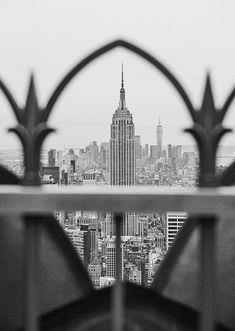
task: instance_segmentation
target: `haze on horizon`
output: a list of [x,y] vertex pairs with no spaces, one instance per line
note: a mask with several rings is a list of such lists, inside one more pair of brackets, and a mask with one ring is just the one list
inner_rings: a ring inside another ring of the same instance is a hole
[[[210,70],[216,104],[221,106],[234,85],[234,71],[235,46],[230,37],[235,28],[234,14],[235,4],[232,0],[223,2],[215,0],[200,0],[194,3],[184,0],[176,1],[158,1],[150,0],[146,3],[139,1],[127,1],[111,2],[107,0],[78,2],[74,0],[68,3],[64,0],[57,0],[34,2],[28,0],[10,1],[3,0],[0,4],[0,38],[1,44],[0,67],[0,77],[6,82],[19,104],[24,104],[27,90],[30,73],[34,71],[40,104],[44,105],[53,89],[70,68],[95,49],[117,38],[121,38],[134,43],[147,50],[171,70],[181,82],[195,105],[200,106],[207,71]],[[112,116],[118,105],[121,75],[121,63],[124,62],[124,74],[127,106],[133,116],[136,135],[140,135],[142,144],[156,144],[156,126],[160,115],[164,131],[164,145],[170,144],[195,145],[194,141],[187,133],[183,134],[182,130],[191,126],[191,121],[186,109],[176,92],[161,74],[140,58],[122,49],[116,49],[101,57],[84,69],[68,87],[58,101],[50,118],[49,126],[59,129],[57,133],[48,137],[44,148],[60,146],[83,148],[93,140],[98,142],[109,141]],[[0,134],[0,148],[17,146],[17,140],[14,135],[5,133],[7,128],[14,126],[14,118],[4,98],[0,92],[0,109],[1,113]],[[235,119],[235,111],[233,103],[225,122],[226,127],[234,127]],[[235,134],[228,134],[222,144],[235,145]]]

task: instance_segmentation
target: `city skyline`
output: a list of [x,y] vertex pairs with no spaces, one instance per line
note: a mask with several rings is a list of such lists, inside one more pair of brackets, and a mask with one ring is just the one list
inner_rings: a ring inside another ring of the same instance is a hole
[[[119,103],[113,114],[110,129],[110,143],[104,143],[99,147],[96,141],[92,141],[85,149],[79,150],[78,155],[71,147],[67,154],[52,148],[47,152],[48,160],[47,165],[42,165],[40,174],[42,185],[74,185],[90,186],[99,185],[121,186],[146,185],[185,187],[194,187],[197,181],[197,171],[198,163],[195,152],[182,153],[182,145],[167,145],[167,151],[163,149],[163,138],[164,130],[159,119],[156,129],[156,145],[141,145],[141,135],[135,135],[135,123],[131,109],[127,108],[124,81],[124,73],[122,65]],[[88,271],[94,286],[98,288],[111,285],[118,278],[118,270],[122,280],[145,286],[149,286],[153,280],[155,274],[169,247],[173,242],[180,228],[186,220],[186,213],[183,217],[178,213],[171,214],[170,218],[163,212],[144,213],[132,211],[126,211],[121,224],[120,233],[121,237],[119,257],[117,257],[116,227],[114,223],[114,212],[90,212],[78,211],[74,212],[56,211],[55,216],[67,234]],[[119,258],[119,271],[117,267],[116,262]]]
[[232,221],[235,208],[233,192],[235,181],[235,87],[233,74],[235,65],[235,44],[231,41],[235,26],[235,0],[164,1],[154,0],[85,1],[67,0],[14,1],[0,0],[0,138],[1,224],[0,259],[2,269],[0,287],[1,316],[0,323],[5,331],[22,330],[32,331],[64,329],[69,330],[130,330],[139,331],[164,329],[209,331],[235,329],[234,305],[235,271],[235,225]]

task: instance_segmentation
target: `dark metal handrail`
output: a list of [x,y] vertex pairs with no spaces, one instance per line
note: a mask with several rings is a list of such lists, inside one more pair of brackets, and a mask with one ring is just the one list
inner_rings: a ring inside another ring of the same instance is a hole
[[148,187],[143,186],[137,187],[75,187],[71,186],[67,187],[60,187],[53,189],[35,186],[30,187],[9,185],[8,186],[0,185],[0,212],[17,213],[22,212],[45,213],[52,212],[56,210],[84,210],[113,211],[122,212],[129,211],[150,212],[158,210],[159,211],[184,211],[194,215],[234,215],[235,209],[235,187],[200,188],[196,189],[161,189],[152,186]]

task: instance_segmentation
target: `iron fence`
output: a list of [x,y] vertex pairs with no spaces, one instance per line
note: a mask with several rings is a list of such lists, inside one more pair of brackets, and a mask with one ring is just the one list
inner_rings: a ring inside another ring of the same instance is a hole
[[[186,210],[192,215],[176,241],[174,248],[162,266],[162,272],[156,282],[158,289],[164,286],[164,278],[168,277],[175,260],[179,257],[188,238],[195,228],[199,229],[201,238],[200,273],[199,291],[201,295],[201,309],[199,327],[200,331],[210,331],[215,330],[216,285],[215,280],[216,271],[215,258],[216,241],[215,236],[215,226],[220,217],[221,213],[234,213],[234,189],[217,188],[223,185],[232,185],[235,180],[235,162],[221,175],[216,175],[215,168],[216,150],[223,135],[231,130],[223,127],[223,122],[227,112],[235,96],[235,87],[231,92],[220,109],[215,106],[209,74],[207,77],[203,99],[200,109],[195,108],[184,88],[176,77],[161,63],[154,57],[144,50],[124,40],[117,40],[100,48],[83,59],[66,75],[54,90],[45,107],[39,105],[33,76],[31,77],[25,107],[20,107],[4,82],[0,80],[0,88],[9,102],[18,123],[16,127],[9,130],[16,133],[23,145],[25,173],[23,178],[20,182],[1,167],[1,175],[6,178],[5,183],[20,183],[22,186],[0,187],[0,212],[20,213],[24,219],[25,243],[25,277],[24,281],[25,291],[24,304],[26,308],[24,330],[29,331],[39,330],[38,294],[37,290],[38,274],[38,259],[39,223],[47,212],[58,209],[71,209],[75,207],[80,209],[113,210],[117,231],[117,252],[121,249],[120,228],[123,217],[123,212],[129,210]],[[48,134],[54,130],[47,126],[48,119],[55,104],[64,90],[74,77],[89,64],[96,59],[116,47],[122,47],[138,55],[148,62],[163,75],[176,90],[181,98],[193,121],[193,126],[185,130],[194,137],[198,147],[200,159],[199,168],[199,190],[177,192],[143,188],[110,188],[106,190],[67,190],[51,193],[38,187],[40,183],[39,171],[40,165],[40,152],[43,143]],[[113,330],[119,331],[125,328],[125,287],[118,272],[117,281],[113,288],[112,304],[113,314]],[[119,252],[116,256],[116,270],[119,270]]]

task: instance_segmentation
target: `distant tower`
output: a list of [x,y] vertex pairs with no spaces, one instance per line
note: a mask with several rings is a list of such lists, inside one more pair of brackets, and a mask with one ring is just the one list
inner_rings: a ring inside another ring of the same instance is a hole
[[113,115],[111,127],[110,152],[110,181],[111,185],[122,185],[126,186],[135,184],[135,172],[136,168],[135,161],[135,127],[133,121],[132,115],[126,106],[123,73],[123,65],[122,68],[122,74],[119,105],[114,114]]
[[160,122],[160,116],[159,118],[159,125],[158,123],[156,132],[157,144],[157,156],[158,160],[162,155],[163,141],[163,128]]

